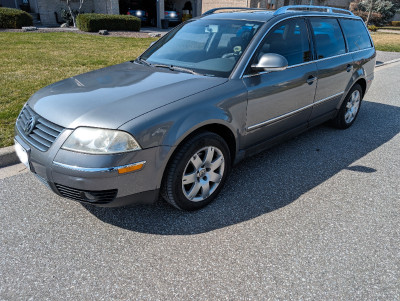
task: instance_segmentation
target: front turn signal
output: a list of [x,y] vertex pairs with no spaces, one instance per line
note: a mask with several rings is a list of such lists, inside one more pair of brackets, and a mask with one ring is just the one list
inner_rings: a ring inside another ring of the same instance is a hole
[[119,174],[122,174],[135,171],[139,171],[139,170],[143,169],[144,165],[145,165],[146,161],[141,161],[143,162],[140,162],[132,164],[122,167],[119,168],[118,171]]

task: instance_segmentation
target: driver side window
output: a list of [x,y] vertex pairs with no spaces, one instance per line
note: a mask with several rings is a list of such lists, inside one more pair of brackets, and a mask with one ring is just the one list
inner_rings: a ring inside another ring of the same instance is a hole
[[309,36],[305,19],[297,18],[284,21],[276,26],[270,31],[265,39],[261,44],[254,57],[252,64],[256,64],[262,55],[268,53],[275,53],[284,56],[288,62],[288,66],[292,66],[313,60],[312,59],[312,54],[310,48]]

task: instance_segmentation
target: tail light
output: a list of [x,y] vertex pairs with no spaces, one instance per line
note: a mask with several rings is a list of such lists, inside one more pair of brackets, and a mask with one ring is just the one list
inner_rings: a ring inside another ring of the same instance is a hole
[[127,15],[130,15],[130,12],[128,10]]

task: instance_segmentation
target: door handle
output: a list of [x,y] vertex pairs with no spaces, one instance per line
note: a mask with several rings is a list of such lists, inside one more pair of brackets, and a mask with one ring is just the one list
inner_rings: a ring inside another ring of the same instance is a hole
[[346,71],[349,72],[351,72],[353,68],[353,66],[349,64],[348,63]]
[[317,77],[315,77],[311,75],[310,75],[307,80],[306,82],[310,85],[312,85],[314,82],[315,81],[317,80]]

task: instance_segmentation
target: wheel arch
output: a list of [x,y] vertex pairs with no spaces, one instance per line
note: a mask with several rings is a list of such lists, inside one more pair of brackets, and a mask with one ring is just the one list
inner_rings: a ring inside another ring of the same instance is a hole
[[[176,140],[175,146],[173,150],[169,156],[167,161],[169,162],[181,145],[196,135],[202,132],[211,132],[216,134],[222,137],[227,144],[228,145],[232,162],[233,163],[237,152],[238,144],[236,141],[236,136],[233,130],[227,125],[218,120],[219,121],[211,121],[208,123],[200,124],[189,129]],[[169,164],[167,162],[166,166]]]
[[176,145],[172,148],[165,161],[162,168],[162,175],[159,181],[159,187],[161,187],[164,176],[167,170],[168,166],[181,145],[196,135],[202,132],[211,132],[216,134],[220,136],[227,143],[230,153],[231,158],[231,163],[233,164],[237,153],[238,145],[236,141],[236,137],[232,129],[227,125],[222,123],[222,121],[215,121],[208,123],[204,124],[194,127],[182,134],[176,142]]
[[178,143],[177,148],[183,143],[192,137],[201,132],[205,132],[205,131],[214,133],[222,137],[227,144],[229,148],[232,163],[233,163],[236,155],[237,149],[236,137],[235,136],[231,129],[227,126],[223,124],[219,123],[209,123],[211,124],[206,124],[199,127],[186,134],[184,138],[180,140],[179,145]]
[[365,95],[367,86],[367,83],[365,78],[359,78],[353,85],[353,86],[357,84],[359,84],[361,86],[362,90],[362,98]]
[[358,76],[356,80],[354,80],[350,81],[341,100],[338,104],[337,106],[337,110],[339,110],[343,102],[346,98],[350,90],[357,84],[358,84],[361,86],[362,90],[362,97],[365,95],[367,87],[367,82],[362,72],[361,76]]

